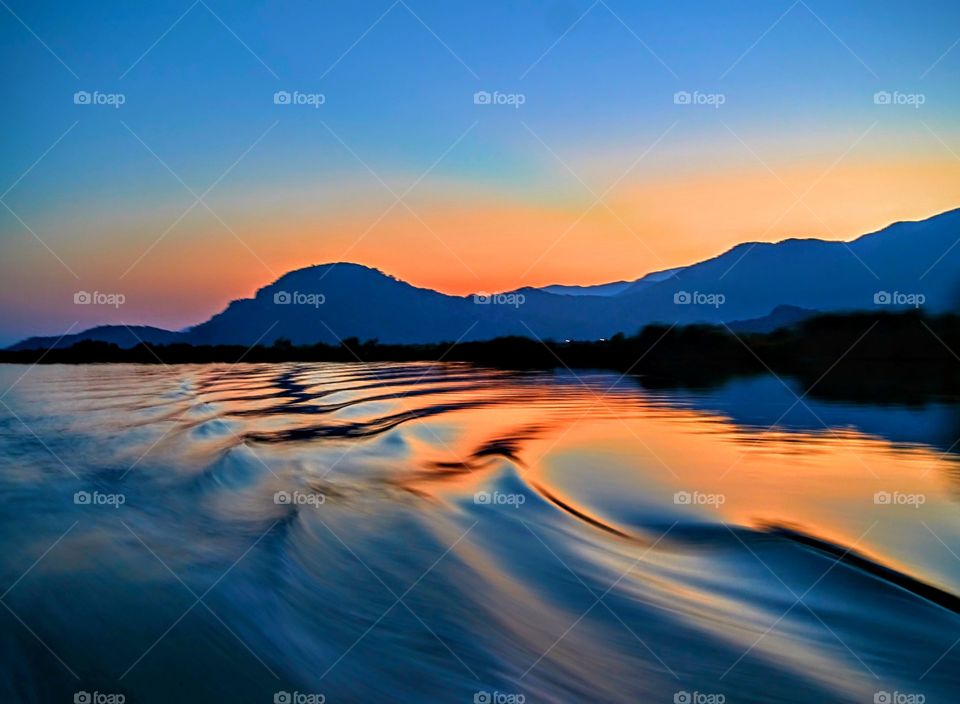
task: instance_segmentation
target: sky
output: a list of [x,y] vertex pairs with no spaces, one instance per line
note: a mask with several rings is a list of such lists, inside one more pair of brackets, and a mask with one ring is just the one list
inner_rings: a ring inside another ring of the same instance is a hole
[[[380,0],[285,2],[230,0],[70,3],[40,0],[4,0],[0,5],[0,58],[5,69],[0,125],[0,345],[34,334],[57,335],[102,323],[150,324],[176,329],[197,323],[292,269],[332,261],[357,261],[420,285],[456,294],[557,283],[588,284],[625,279],[715,256],[741,241],[810,237],[848,240],[897,220],[922,218],[960,206],[960,9],[955,0],[881,1],[806,0],[633,2],[625,0]],[[79,291],[123,295],[123,305],[74,305]]]

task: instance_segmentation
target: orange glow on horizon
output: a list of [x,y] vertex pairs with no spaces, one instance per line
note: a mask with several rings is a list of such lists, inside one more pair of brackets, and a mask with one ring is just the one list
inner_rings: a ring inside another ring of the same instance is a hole
[[314,263],[352,261],[376,267],[413,284],[457,295],[560,283],[586,285],[638,278],[652,271],[691,264],[715,256],[744,241],[777,241],[792,237],[850,240],[899,220],[919,220],[960,206],[960,161],[934,161],[923,163],[840,165],[825,175],[822,165],[797,167],[774,175],[763,169],[716,173],[625,185],[606,199],[610,210],[588,198],[560,206],[544,207],[501,200],[464,204],[436,203],[412,204],[417,216],[398,208],[367,232],[380,213],[310,225],[296,233],[276,233],[276,238],[292,244],[279,270],[285,271]]
[[112,321],[180,328],[204,321],[235,299],[250,296],[288,271],[327,262],[350,261],[372,266],[411,284],[457,295],[560,283],[586,285],[638,278],[652,271],[690,264],[717,255],[744,241],[775,241],[794,236],[846,241],[899,220],[919,220],[960,206],[960,160],[841,163],[824,176],[823,164],[780,168],[775,176],[765,169],[724,170],[626,182],[607,198],[608,209],[583,192],[568,202],[537,203],[524,198],[473,192],[409,198],[414,214],[399,205],[381,218],[389,200],[366,209],[324,208],[314,203],[271,201],[268,210],[253,196],[227,207],[214,206],[230,228],[197,208],[144,256],[144,252],[171,223],[156,214],[103,226],[100,232],[110,242],[94,249],[75,231],[55,248],[78,271],[79,281],[66,275],[60,264],[41,249],[22,245],[24,266],[4,267],[4,275],[14,289],[25,293],[7,305],[28,323],[32,318],[48,318],[52,330],[62,332],[77,319],[75,307],[37,310],[34,301],[69,301],[74,290],[124,291],[128,301],[121,314],[97,309],[82,312],[81,328]]

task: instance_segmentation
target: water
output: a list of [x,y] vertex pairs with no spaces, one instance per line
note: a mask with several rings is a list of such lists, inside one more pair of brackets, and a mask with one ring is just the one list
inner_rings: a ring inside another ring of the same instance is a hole
[[950,448],[960,434],[957,407],[946,402],[917,407],[852,405],[815,400],[772,376],[741,380],[708,391],[651,391],[611,373],[509,373],[455,364],[283,365],[0,367],[0,433],[0,591],[0,702],[63,702],[123,695],[127,702],[585,702],[792,702],[957,701],[960,696],[960,522],[957,515],[958,463]]

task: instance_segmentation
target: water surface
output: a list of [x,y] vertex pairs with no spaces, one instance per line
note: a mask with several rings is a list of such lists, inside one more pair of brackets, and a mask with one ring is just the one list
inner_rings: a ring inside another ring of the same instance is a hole
[[923,696],[929,703],[960,701],[960,522],[958,516],[957,407],[946,401],[920,406],[868,406],[816,400],[789,381],[766,376],[734,381],[713,390],[652,391],[615,373],[514,373],[456,364],[290,365],[0,367],[0,448],[0,594],[0,700],[16,702],[69,702],[77,692],[124,694],[127,702],[271,702],[311,695],[329,702],[693,702],[873,702],[876,696]]

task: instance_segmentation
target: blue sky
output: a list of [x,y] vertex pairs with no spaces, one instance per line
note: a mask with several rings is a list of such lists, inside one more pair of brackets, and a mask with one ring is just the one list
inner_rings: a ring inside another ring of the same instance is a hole
[[[60,333],[79,316],[81,324],[110,320],[180,326],[199,320],[293,266],[334,259],[345,252],[422,284],[463,292],[562,279],[586,283],[628,276],[714,254],[738,240],[803,234],[845,238],[891,217],[917,217],[948,205],[958,191],[945,184],[960,153],[960,7],[954,2],[581,2],[248,2],[61,3],[9,1],[0,11],[0,54],[8,72],[0,124],[5,157],[0,165],[0,244],[4,249],[0,290],[0,343],[31,333]],[[730,199],[749,209],[753,179],[775,178],[803,188],[839,160],[868,174],[889,167],[882,188],[894,191],[900,178],[917,188],[893,204],[878,191],[854,217],[822,195],[816,220],[788,220],[773,227],[717,211],[728,227],[715,235],[662,212],[644,219],[642,204],[659,183],[673,183],[696,204],[710,180],[735,190]],[[662,252],[655,256],[598,221],[543,255],[578,213],[616,181],[628,226]],[[526,237],[520,262],[506,263],[498,246],[484,247],[470,223],[486,216],[499,225],[521,216],[512,239]],[[124,311],[79,311],[63,301],[78,288],[130,291],[131,305]],[[409,201],[415,222],[394,221],[395,212],[348,250],[385,208],[416,181]],[[275,105],[275,91],[324,94],[322,107]],[[522,107],[474,105],[477,90],[523,95]],[[676,91],[724,96],[721,108],[675,105]],[[922,108],[874,104],[876,91],[924,96]],[[123,106],[74,104],[75,91],[123,95]],[[195,198],[222,177],[204,201],[154,244]],[[608,243],[617,255],[593,260],[579,252]],[[201,267],[222,254],[224,260],[210,272]],[[203,276],[192,295],[182,290]]]

